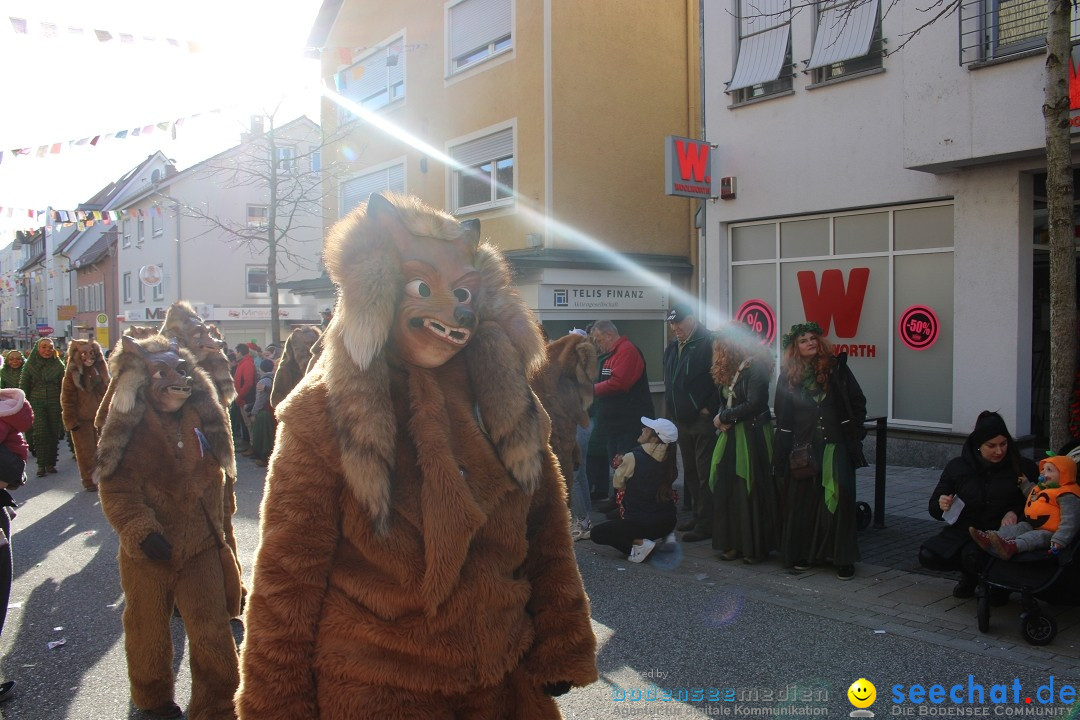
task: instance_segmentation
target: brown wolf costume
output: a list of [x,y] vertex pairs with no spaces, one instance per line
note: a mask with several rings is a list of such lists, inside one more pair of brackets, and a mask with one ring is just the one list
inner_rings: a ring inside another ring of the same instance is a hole
[[225,344],[216,331],[216,326],[206,324],[187,301],[179,301],[172,304],[167,311],[160,333],[167,338],[177,338],[181,346],[193,353],[198,366],[209,375],[215,386],[226,410],[236,395],[228,360],[224,352]]
[[275,372],[270,399],[271,406],[276,408],[299,382],[305,374],[312,356],[312,348],[322,335],[319,327],[312,325],[302,325],[294,328],[285,343],[282,356]]
[[231,699],[238,682],[238,658],[228,619],[239,611],[239,566],[222,539],[224,481],[235,472],[231,434],[215,388],[188,351],[158,335],[145,340],[122,339],[110,359],[114,393],[100,439],[95,476],[100,488],[102,510],[120,538],[119,567],[126,602],[123,620],[132,703],[165,718],[180,715],[174,700],[173,653],[170,620],[174,603],[182,613],[191,656],[192,694],[188,718],[206,720],[235,717]]
[[558,460],[565,478],[572,478],[576,468],[582,461],[580,450],[577,443],[577,426],[589,427],[588,407],[593,403],[593,387],[597,364],[597,352],[586,337],[575,334],[568,334],[548,344],[546,363],[533,381],[533,387],[552,420],[551,445]]
[[110,377],[101,347],[96,341],[84,340],[72,340],[68,347],[65,372],[60,395],[63,425],[71,437],[82,482],[86,491],[96,491],[97,487],[93,480],[93,471],[98,435],[95,425],[95,418],[110,381]]
[[323,259],[340,295],[335,317],[322,336],[324,349],[317,363],[279,408],[279,430],[261,514],[261,538],[247,610],[237,714],[246,720],[349,720],[559,718],[552,695],[596,680],[595,647],[588,606],[570,540],[564,483],[548,444],[549,420],[526,381],[544,359],[536,321],[509,284],[509,270],[496,248],[478,243],[479,224],[461,223],[413,198],[374,195],[329,231]]

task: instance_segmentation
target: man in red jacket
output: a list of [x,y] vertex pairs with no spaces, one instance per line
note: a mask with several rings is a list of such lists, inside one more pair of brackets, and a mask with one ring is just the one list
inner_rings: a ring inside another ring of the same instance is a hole
[[250,451],[250,438],[249,423],[244,409],[253,404],[255,396],[256,375],[254,361],[247,344],[241,343],[236,346],[235,350],[238,360],[233,378],[237,396],[230,408],[230,418],[237,452],[246,453]]

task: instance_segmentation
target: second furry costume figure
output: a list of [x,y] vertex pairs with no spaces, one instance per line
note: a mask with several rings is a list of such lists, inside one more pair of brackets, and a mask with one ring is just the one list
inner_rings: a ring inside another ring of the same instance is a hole
[[125,600],[123,627],[131,695],[134,705],[159,717],[177,717],[182,713],[174,701],[173,648],[170,621],[174,605],[180,610],[189,641],[192,687],[188,717],[192,720],[221,720],[235,717],[232,700],[238,681],[238,658],[229,620],[239,612],[240,594],[239,566],[223,538],[225,477],[235,473],[232,439],[223,409],[209,377],[196,365],[194,356],[160,335],[137,341],[125,335],[109,360],[113,376],[112,396],[99,443],[95,478],[99,486],[102,510],[120,538],[119,569]]
[[98,491],[93,478],[93,471],[97,442],[97,431],[95,427],[95,418],[110,381],[110,377],[101,347],[96,341],[84,340],[72,340],[68,348],[64,378],[61,390],[61,399],[62,418],[65,429],[70,433],[83,486],[88,491]]
[[509,270],[496,248],[478,243],[479,223],[460,222],[409,197],[374,195],[332,229],[323,250],[327,269],[340,295],[318,362],[278,408],[279,428],[261,513],[261,537],[246,614],[238,713],[244,720],[393,720],[452,717],[461,720],[547,719],[560,717],[552,696],[596,680],[595,649],[588,604],[571,544],[564,483],[548,443],[550,421],[527,382],[545,358],[536,320],[510,285]]

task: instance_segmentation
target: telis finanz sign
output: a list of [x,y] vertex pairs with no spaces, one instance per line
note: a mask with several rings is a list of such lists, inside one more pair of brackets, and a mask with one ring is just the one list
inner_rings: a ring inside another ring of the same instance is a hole
[[707,199],[713,198],[711,179],[712,169],[712,147],[708,142],[675,136],[666,136],[665,141],[665,193],[669,195]]

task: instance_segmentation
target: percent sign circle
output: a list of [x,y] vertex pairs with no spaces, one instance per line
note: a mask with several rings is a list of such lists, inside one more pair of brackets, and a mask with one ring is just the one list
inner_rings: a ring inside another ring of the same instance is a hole
[[936,314],[929,306],[915,305],[908,308],[901,314],[898,325],[898,330],[901,340],[908,348],[918,351],[925,350],[933,346],[940,334],[940,324]]
[[776,316],[770,305],[761,299],[751,299],[744,302],[739,308],[735,317],[736,321],[743,323],[755,334],[759,336],[763,345],[768,345],[772,343],[776,334]]

